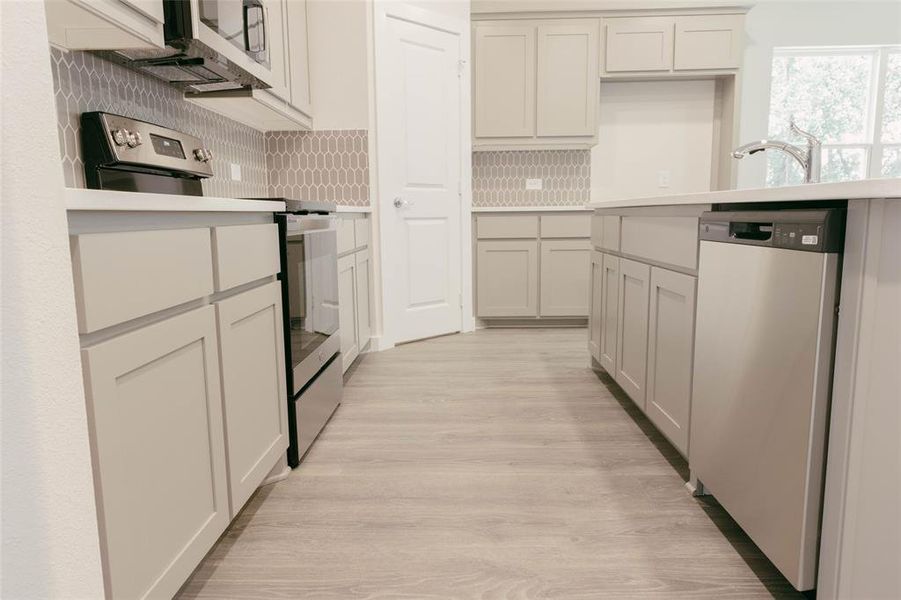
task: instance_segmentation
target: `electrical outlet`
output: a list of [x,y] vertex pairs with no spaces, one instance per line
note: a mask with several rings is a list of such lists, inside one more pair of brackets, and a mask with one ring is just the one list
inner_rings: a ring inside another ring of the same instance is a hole
[[543,180],[540,178],[527,178],[525,184],[525,190],[543,190]]
[[242,165],[234,163],[230,163],[230,170],[231,180],[236,181],[242,181],[241,166]]
[[670,171],[666,170],[660,170],[658,173],[658,188],[668,188],[670,185]]

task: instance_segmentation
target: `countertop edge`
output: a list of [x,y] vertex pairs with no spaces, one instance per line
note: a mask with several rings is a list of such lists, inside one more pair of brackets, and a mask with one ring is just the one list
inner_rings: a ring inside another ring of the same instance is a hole
[[104,211],[127,212],[247,212],[264,213],[285,211],[285,203],[280,201],[265,201],[230,198],[190,196],[86,189],[80,188],[64,188],[64,202],[67,211]]
[[715,191],[624,199],[608,201],[592,201],[586,205],[588,209],[628,208],[699,204],[776,202],[865,199],[884,198],[896,199],[901,198],[901,178],[888,178],[848,182],[811,184],[771,188],[761,188]]
[[569,205],[565,206],[541,206],[493,207],[472,207],[472,213],[493,212],[583,212],[592,210],[596,207],[581,205]]
[[367,205],[368,206],[361,206],[345,205],[337,204],[336,207],[336,212],[340,214],[343,213],[372,213],[372,207]]

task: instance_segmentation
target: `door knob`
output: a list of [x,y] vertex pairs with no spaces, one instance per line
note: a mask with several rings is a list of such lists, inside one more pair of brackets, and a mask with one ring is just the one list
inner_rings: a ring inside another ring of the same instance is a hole
[[400,197],[395,197],[393,203],[396,208],[403,208],[409,206],[409,202],[407,200],[403,199]]

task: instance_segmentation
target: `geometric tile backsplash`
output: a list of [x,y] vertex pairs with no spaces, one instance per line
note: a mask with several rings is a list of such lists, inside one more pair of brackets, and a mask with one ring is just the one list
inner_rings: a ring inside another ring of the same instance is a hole
[[273,196],[334,203],[339,205],[356,206],[369,206],[368,134],[367,130],[320,130],[296,132],[270,132],[266,134],[266,153],[269,172],[269,194]]
[[[154,123],[193,135],[203,140],[213,153],[212,167],[214,176],[203,181],[204,195],[228,197],[260,197],[268,194],[264,133],[183,100],[181,91],[159,80],[133,71],[89,53],[75,51],[65,52],[51,47],[51,60],[58,117],[58,127],[65,182],[68,187],[85,187],[79,140],[79,117],[82,112],[98,110],[122,115]],[[241,181],[233,181],[230,177],[230,162],[241,166]]]
[[[335,130],[263,133],[184,100],[180,91],[159,80],[136,72],[89,53],[51,48],[51,61],[58,117],[58,130],[65,182],[68,187],[85,187],[79,140],[79,117],[82,112],[100,110],[152,122],[197,136],[213,151],[213,177],[203,181],[204,195],[230,197],[282,196],[309,200],[328,201],[351,206],[369,206],[368,134],[366,130]],[[481,151],[472,153],[473,207],[521,207],[581,205],[588,202],[590,190],[590,150],[535,150],[531,151]],[[543,190],[525,190],[525,178],[542,178]],[[230,179],[230,162],[241,166],[241,182]]]
[[[532,151],[486,151],[472,152],[472,173],[473,207],[524,207],[585,205],[589,200],[591,155],[590,150],[536,150]],[[541,178],[543,190],[525,190],[526,178]]]

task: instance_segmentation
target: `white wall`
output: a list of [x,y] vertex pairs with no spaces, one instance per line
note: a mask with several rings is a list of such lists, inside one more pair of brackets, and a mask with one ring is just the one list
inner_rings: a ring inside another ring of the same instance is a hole
[[[772,52],[774,47],[797,46],[863,45],[901,44],[901,1],[860,1],[838,2],[784,2],[778,1],[762,2],[750,10],[746,20],[747,44],[744,57],[739,140],[744,142],[767,137]],[[738,172],[738,188],[764,187],[766,173],[766,161],[763,153],[741,160]]]
[[62,196],[63,182],[43,2],[0,2],[2,78],[4,89],[2,117],[2,301],[0,342],[2,346],[2,597],[6,598],[103,598],[103,588],[98,535],[65,211]]
[[[704,81],[633,82],[605,82],[601,84],[599,130],[599,143],[591,149],[591,200],[599,201],[621,198],[705,191],[710,190],[714,107],[714,80]],[[659,171],[669,172],[669,187],[659,187]]]
[[368,50],[367,31],[368,21],[367,14],[368,8],[365,0],[307,0],[311,87],[314,115],[313,125],[316,130],[345,129],[368,129],[369,95],[367,81],[367,62]]

